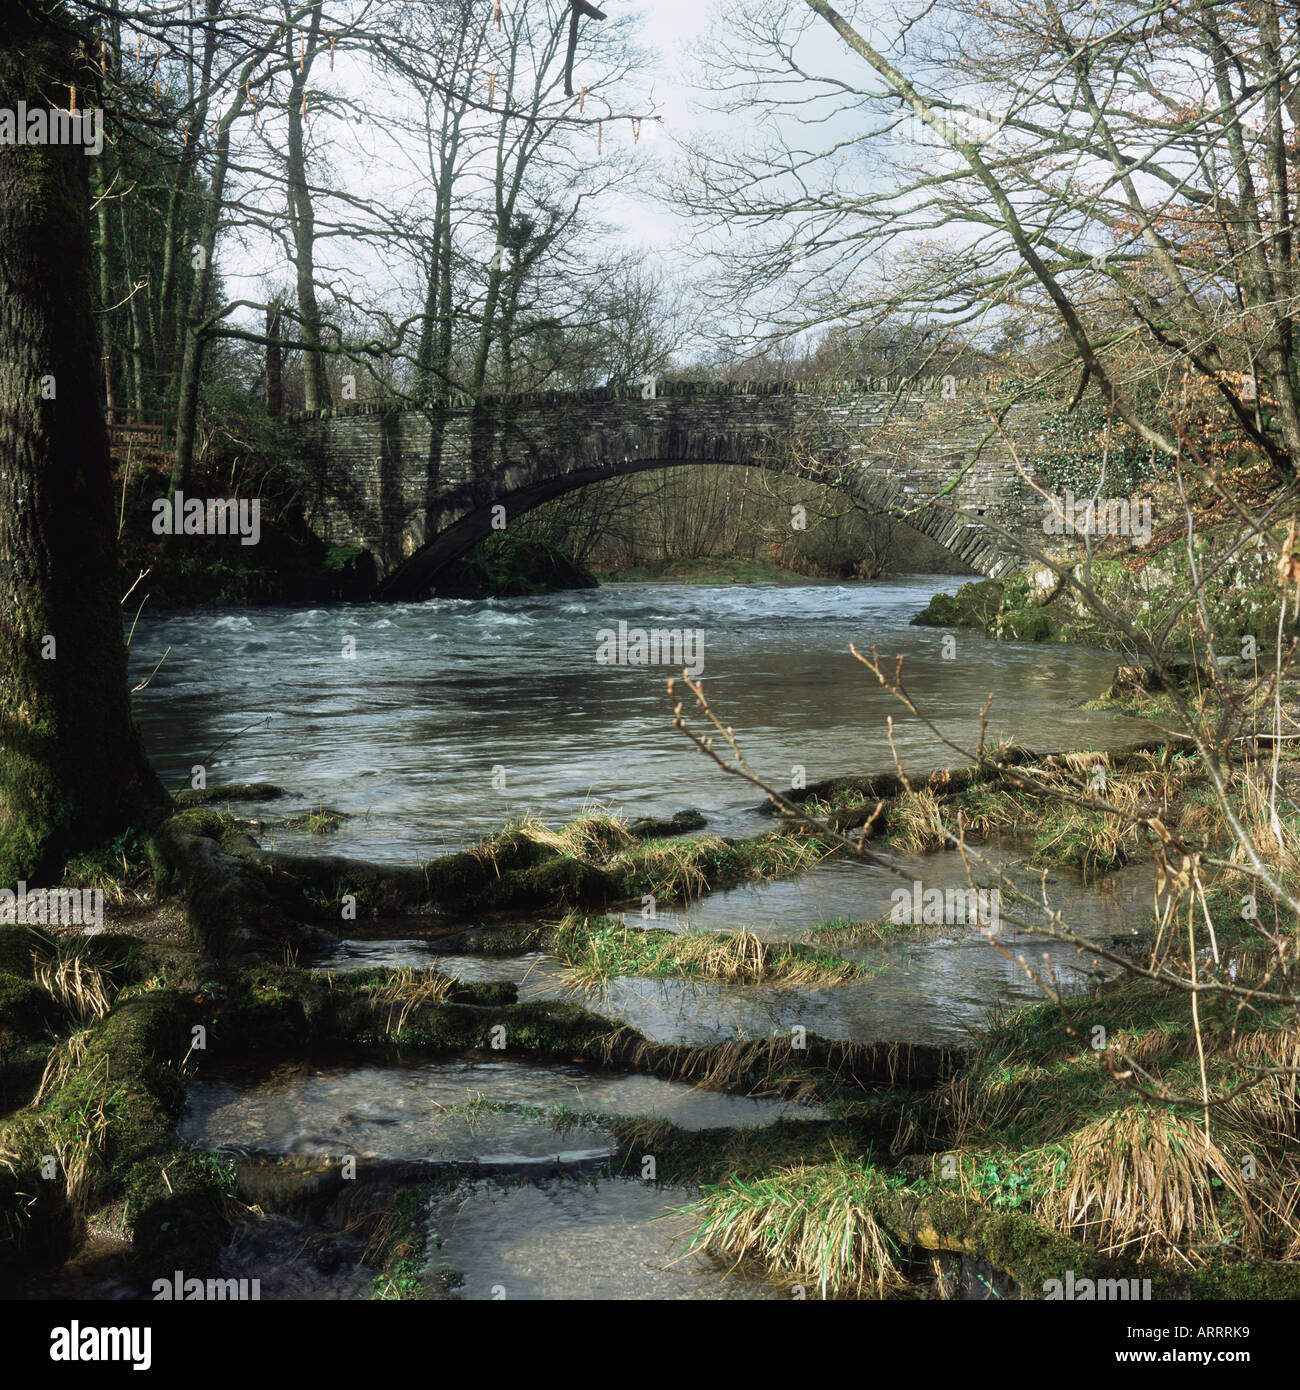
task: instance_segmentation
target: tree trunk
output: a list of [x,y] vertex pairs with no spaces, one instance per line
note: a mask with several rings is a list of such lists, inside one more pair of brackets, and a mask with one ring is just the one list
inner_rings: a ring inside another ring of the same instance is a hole
[[[146,759],[130,716],[109,458],[92,299],[87,157],[78,145],[0,145],[0,595],[0,863],[0,884],[56,880],[69,853],[120,830],[144,814],[165,810],[167,797]],[[80,60],[78,39],[60,2],[11,12],[0,40],[0,107],[68,105],[71,83],[93,91],[94,69]]]
[[314,208],[308,180],[303,119],[303,103],[319,37],[322,5],[314,5],[300,65],[294,70],[294,29],[286,26],[286,54],[292,75],[287,104],[287,146],[285,158],[288,218],[293,242],[297,300],[303,340],[308,345],[303,352],[304,408],[312,412],[330,404],[330,394],[322,350],[322,319],[316,295],[314,260],[315,225]]
[[182,256],[191,219],[190,204],[201,141],[207,126],[212,85],[211,77],[218,41],[217,19],[221,11],[221,0],[206,0],[203,53],[197,92],[193,88],[192,34],[191,39],[191,60],[187,68],[190,84],[189,96],[193,106],[186,128],[183,148],[170,189],[163,235],[163,257],[158,304],[159,327],[154,365],[157,380],[167,379],[173,388],[176,384],[175,376],[183,357],[185,341],[185,309],[178,301],[178,258]]
[[132,404],[137,413],[143,413],[145,406],[145,394],[143,351],[147,333],[142,303],[142,292],[136,289],[134,277],[135,264],[131,252],[134,242],[133,219],[129,219],[125,199],[119,202],[125,275],[124,280],[129,298],[129,327],[128,354],[131,371]]
[[[177,389],[177,408],[170,488],[173,494],[187,488],[192,470],[203,361],[207,340],[203,322],[211,292],[213,260],[223,205],[224,186],[229,157],[229,115],[219,127],[210,190],[205,208],[184,335]],[[235,101],[235,112],[243,105],[241,98]]]
[[279,420],[283,406],[283,385],[282,380],[283,350],[278,340],[281,334],[281,315],[278,302],[266,310],[266,335],[269,340],[266,347],[266,406],[268,418]]
[[438,342],[439,268],[440,235],[436,234],[432,246],[432,261],[427,270],[425,295],[416,367],[416,398],[422,404],[428,404],[440,396],[435,371],[436,346]]
[[97,218],[98,237],[95,252],[99,293],[96,307],[102,327],[102,337],[104,372],[104,393],[109,423],[117,423],[113,343],[114,335],[109,313],[112,304],[111,241],[109,230],[109,210],[104,183],[104,153],[95,162],[95,191],[98,199]]

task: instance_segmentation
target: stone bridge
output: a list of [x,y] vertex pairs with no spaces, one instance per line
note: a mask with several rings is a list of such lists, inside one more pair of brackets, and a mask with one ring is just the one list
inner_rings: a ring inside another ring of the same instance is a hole
[[1014,534],[1042,536],[1042,504],[1015,465],[1008,438],[1023,463],[1038,440],[1038,406],[1012,405],[996,431],[988,404],[997,400],[996,383],[961,377],[762,383],[658,382],[652,386],[453,400],[437,409],[371,402],[291,416],[287,424],[314,481],[312,527],[329,543],[359,546],[373,556],[381,591],[391,597],[419,592],[439,569],[490,533],[543,502],[598,481],[649,469],[695,464],[751,466],[779,470],[830,485],[908,522],[985,575],[996,576],[1015,562],[1016,551],[981,520],[990,519]]

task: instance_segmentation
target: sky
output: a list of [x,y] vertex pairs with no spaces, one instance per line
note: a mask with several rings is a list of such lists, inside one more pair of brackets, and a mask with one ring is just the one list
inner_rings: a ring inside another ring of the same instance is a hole
[[[655,52],[654,68],[646,74],[646,87],[662,117],[655,152],[669,161],[675,156],[675,141],[712,136],[744,145],[759,138],[759,128],[753,112],[719,111],[717,96],[702,60],[706,44],[733,47],[739,40],[731,17],[736,7],[717,0],[658,0],[649,8],[611,0],[606,11],[612,16],[622,9],[640,15],[639,33]],[[680,245],[686,227],[656,194],[656,181],[649,178],[639,193],[628,199],[629,207],[624,219],[629,236],[669,258]],[[820,20],[812,19],[799,43],[800,56],[815,71],[846,71],[850,65],[838,40]],[[800,0],[787,0],[792,10],[801,14],[806,10]],[[882,7],[881,0],[869,0],[866,11]],[[882,5],[889,14],[897,14],[898,6]],[[777,129],[789,129],[789,123],[778,122]]]
[[[628,15],[637,41],[651,50],[651,63],[628,84],[625,109],[654,110],[661,120],[644,122],[633,155],[644,160],[644,174],[638,172],[625,190],[605,197],[597,209],[632,255],[644,259],[676,282],[708,272],[687,249],[694,227],[661,196],[673,162],[682,157],[676,141],[692,137],[745,143],[759,138],[752,111],[722,112],[712,108],[700,57],[708,42],[736,43],[729,15],[736,6],[705,0],[599,0],[611,19]],[[394,113],[364,76],[341,62],[328,79],[335,89],[369,107],[366,120],[314,112],[315,143],[328,152],[333,183],[368,197],[380,194],[394,210],[411,202],[428,184],[419,152],[393,135]],[[326,284],[338,272],[366,287],[363,291],[405,313],[414,312],[414,267],[374,248],[327,240],[320,245],[319,270]],[[262,233],[239,230],[222,245],[221,266],[229,298],[263,299],[271,280],[287,286],[292,280],[282,246]],[[812,20],[801,50],[818,71],[844,66],[845,56],[837,38],[819,21]],[[604,150],[633,149],[631,122],[606,122],[601,132]],[[866,11],[895,17],[898,10],[877,0],[867,0]],[[806,13],[800,0],[788,0],[801,16]],[[594,131],[587,157],[596,158]],[[575,68],[575,86],[581,83],[581,67]],[[502,0],[507,7],[527,0]],[[784,0],[757,0],[772,6]]]

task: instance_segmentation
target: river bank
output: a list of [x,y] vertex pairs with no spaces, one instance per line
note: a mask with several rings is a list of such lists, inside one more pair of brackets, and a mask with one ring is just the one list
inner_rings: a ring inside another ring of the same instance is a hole
[[[1207,1134],[1172,1094],[1234,1094],[1288,1047],[1287,1012],[1261,990],[1247,1020],[1208,999],[1196,1018],[1190,996],[1147,972],[1173,960],[1154,911],[1123,933],[1088,931],[1084,902],[1054,921],[992,860],[1010,905],[991,945],[979,922],[822,921],[769,944],[743,931],[681,933],[642,919],[646,891],[661,907],[742,881],[780,879],[836,854],[834,834],[871,822],[871,846],[934,859],[941,830],[965,833],[975,855],[1000,844],[1026,863],[1067,852],[1097,880],[1143,858],[1142,836],[1114,835],[1110,816],[1053,795],[1104,766],[1109,799],[1221,853],[1233,839],[1204,809],[1205,772],[1189,752],[1160,744],[1128,754],[1021,755],[907,790],[885,777],[839,778],[796,799],[827,831],[790,822],[747,842],[593,815],[557,830],[519,824],[470,851],[401,870],[259,848],[242,822],[203,806],[179,813],[138,864],[171,865],[149,891],[179,901],[194,933],[184,946],[152,944],[131,933],[128,912],[103,937],[76,938],[23,927],[0,928],[0,971],[22,1039],[4,1058],[6,1209],[23,1234],[8,1250],[8,1272],[48,1289],[147,1288],[157,1268],[231,1277],[258,1221],[286,1220],[309,1249],[331,1244],[345,1218],[365,1233],[347,1249],[357,1296],[456,1297],[456,1258],[437,1259],[448,1199],[469,1178],[489,1204],[494,1184],[648,1181],[690,1189],[699,1243],[777,1296],[797,1283],[812,1297],[970,1297],[981,1275],[1000,1297],[1050,1297],[1054,1279],[1150,1279],[1154,1297],[1295,1297],[1291,1077],[1266,1071],[1237,1102],[1212,1110]],[[881,951],[899,937],[967,939],[980,951],[1034,958],[1035,942],[1070,923],[1068,941],[1105,969],[1065,984],[1059,967],[1042,978],[1048,1001],[995,1016],[956,1045],[827,1037],[809,1025],[705,1044],[655,1040],[608,1010],[610,982],[645,978],[693,989],[778,990],[815,1026],[818,996],[880,984]],[[1264,981],[1272,968],[1227,881],[1206,893],[1220,953],[1200,977]],[[394,1120],[413,1121],[435,1099],[442,1138],[395,1148]],[[32,1168],[50,1151],[71,1168],[66,1196],[34,1183]],[[783,1097],[786,1110],[728,1120],[725,1097]],[[427,964],[383,965],[383,945],[423,943]],[[555,959],[566,980],[524,996],[543,958]],[[256,1128],[288,1106],[317,1107],[284,1131]],[[689,1119],[684,1082],[717,1098],[714,1109]],[[336,1127],[363,1094],[375,1130]],[[91,1259],[85,1233],[116,1227],[126,1235]],[[339,955],[339,939],[370,943],[360,966]],[[680,1090],[618,1090],[633,1077],[658,1078]],[[1232,795],[1248,816],[1250,765]],[[845,1200],[856,1214],[829,1250]],[[1238,1153],[1251,1154],[1256,1178],[1242,1181]],[[1160,1153],[1160,1190],[1151,1187],[1150,1153]],[[699,1296],[737,1296],[710,1282]],[[534,1213],[543,1234],[554,1202]]]
[[[959,635],[955,659],[943,634],[908,623],[927,597],[960,581],[928,577],[854,585],[632,584],[545,597],[157,615],[136,630],[137,716],[178,812],[70,863],[66,881],[105,892],[105,933],[0,925],[0,1284],[62,1296],[146,1297],[158,1277],[267,1278],[267,1297],[489,1297],[493,1281],[550,1297],[634,1296],[907,1298],[1050,1297],[1063,1280],[1149,1280],[1153,1298],[1299,1296],[1287,904],[1257,888],[1247,916],[1240,858],[1206,762],[1189,744],[1090,705],[1114,684],[1114,653]],[[617,627],[699,627],[709,696],[783,803],[717,771],[674,727],[661,669],[602,664],[598,634]],[[626,1221],[628,1251],[651,1251],[670,1202],[696,1247],[685,1283],[658,1284],[611,1246],[593,1265],[563,1235]],[[1225,792],[1236,823],[1267,845],[1273,772],[1245,740],[1228,745]],[[846,649],[903,652],[909,693],[953,742],[945,749]],[[1300,763],[1281,747],[1277,805],[1300,790]],[[287,678],[266,681],[269,650]],[[994,724],[978,710],[996,688]]]
[[[1089,603],[1047,568],[1030,565],[1004,582],[981,579],[964,584],[956,593],[938,593],[913,620],[917,625],[977,631],[999,640],[1111,645],[1123,651],[1136,651],[1140,641],[1159,645],[1170,654],[1203,650],[1207,632],[1222,656],[1239,659],[1248,651],[1270,652],[1276,646],[1284,602],[1278,580],[1278,556],[1259,539],[1245,544],[1221,527],[1198,537],[1195,561],[1189,556],[1186,539],[1180,535],[1143,551],[1128,549],[1095,554],[1086,568],[1081,558],[1072,568],[1075,581],[1091,586],[1097,603]],[[1188,613],[1188,600],[1196,590],[1192,567],[1194,563],[1215,576],[1202,590],[1206,629]],[[1283,611],[1281,633],[1284,646],[1300,631],[1300,616]]]

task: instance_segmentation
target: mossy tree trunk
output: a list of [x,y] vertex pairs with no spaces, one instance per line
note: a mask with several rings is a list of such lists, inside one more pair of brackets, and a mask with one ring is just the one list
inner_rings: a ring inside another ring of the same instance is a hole
[[[97,842],[168,803],[131,722],[122,626],[112,484],[101,387],[100,354],[92,303],[88,157],[79,145],[0,145],[0,674],[0,885],[53,880],[71,850]],[[94,100],[94,74],[61,2],[30,0],[7,13],[0,43],[0,108],[69,106],[74,82],[80,108]]]

